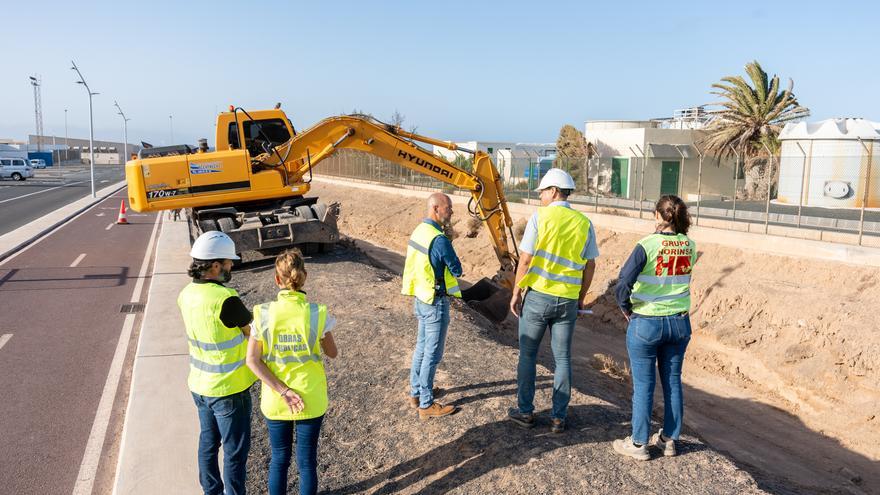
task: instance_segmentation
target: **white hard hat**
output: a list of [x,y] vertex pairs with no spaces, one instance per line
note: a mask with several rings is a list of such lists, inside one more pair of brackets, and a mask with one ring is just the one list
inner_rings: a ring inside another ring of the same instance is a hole
[[560,189],[575,190],[575,183],[570,174],[559,168],[550,168],[542,178],[536,191],[540,191],[554,186]]
[[235,245],[232,239],[225,233],[218,231],[210,231],[202,234],[197,238],[193,244],[190,252],[190,256],[195,259],[204,260],[216,260],[223,259],[238,260],[241,258],[236,255]]

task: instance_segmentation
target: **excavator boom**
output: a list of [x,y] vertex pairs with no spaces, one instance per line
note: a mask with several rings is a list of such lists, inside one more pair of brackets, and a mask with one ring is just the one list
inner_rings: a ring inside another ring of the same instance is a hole
[[[340,149],[350,149],[372,154],[461,189],[468,190],[472,196],[468,206],[469,213],[485,222],[491,236],[495,252],[503,271],[513,270],[516,264],[517,254],[508,248],[508,235],[512,228],[512,222],[498,171],[487,154],[480,151],[462,150],[453,143],[438,140],[404,131],[398,127],[380,123],[361,116],[339,116],[325,119],[276,148],[255,158],[263,167],[274,168],[285,167],[289,182],[300,183],[310,173],[310,169]],[[462,169],[418,146],[415,141],[441,146],[449,149],[474,153],[473,172]]]

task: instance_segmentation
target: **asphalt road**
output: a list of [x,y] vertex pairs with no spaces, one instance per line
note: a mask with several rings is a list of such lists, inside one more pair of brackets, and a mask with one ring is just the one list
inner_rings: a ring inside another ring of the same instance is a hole
[[[0,180],[0,236],[30,222],[60,207],[91,194],[89,168],[80,166],[75,168],[66,168],[60,175],[58,170],[35,170],[35,177],[19,182],[8,180]],[[124,180],[124,171],[122,167],[95,166],[95,187],[96,191],[115,183]]]
[[[150,276],[140,277],[140,273],[150,274],[148,250],[158,223],[156,214],[129,214],[130,225],[115,225],[118,203],[125,194],[124,188],[20,253],[0,263],[0,388],[4,398],[0,403],[0,492],[20,494],[72,494],[89,444],[95,448],[93,472],[101,465],[116,462],[104,446],[113,443],[115,431],[107,432],[107,437],[95,435],[108,430],[92,427],[101,413],[120,416],[125,401],[114,400],[127,395],[126,387],[107,388],[109,370],[130,367],[126,359],[133,341],[126,340],[129,332],[140,327],[139,315],[121,313],[123,305],[133,302],[145,302]],[[89,193],[85,183],[73,193],[76,197]],[[50,191],[36,196],[61,202]],[[101,469],[115,469],[115,464]]]

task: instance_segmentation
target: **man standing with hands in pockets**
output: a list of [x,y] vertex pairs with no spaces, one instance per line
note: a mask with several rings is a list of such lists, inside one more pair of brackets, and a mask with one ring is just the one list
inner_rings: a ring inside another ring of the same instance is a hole
[[519,336],[520,350],[517,374],[517,407],[508,411],[509,418],[522,427],[531,428],[535,425],[534,407],[536,360],[539,346],[547,327],[551,332],[551,345],[555,362],[551,420],[551,433],[563,433],[571,391],[571,344],[578,311],[585,309],[586,296],[595,272],[595,258],[599,255],[592,224],[584,214],[571,208],[567,199],[575,187],[573,178],[562,169],[552,168],[543,176],[538,188],[542,205],[530,219],[520,245],[520,255],[510,307],[513,314],[519,318]]

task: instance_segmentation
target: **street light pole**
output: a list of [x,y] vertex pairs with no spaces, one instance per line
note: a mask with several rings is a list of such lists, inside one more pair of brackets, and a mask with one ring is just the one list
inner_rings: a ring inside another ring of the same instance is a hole
[[89,131],[90,165],[90,171],[91,193],[92,197],[96,198],[95,188],[94,165],[94,151],[93,114],[92,97],[100,93],[91,91],[74,61],[73,60],[71,69],[76,71],[80,79],[77,83],[83,85],[87,91],[89,98],[89,113],[90,127]]
[[[64,117],[65,127],[65,161],[69,160],[69,151],[68,128],[68,109],[64,109],[64,113],[65,119]],[[63,168],[63,161],[62,164],[58,166]]]
[[123,165],[128,161],[129,157],[127,149],[127,123],[130,119],[125,116],[121,108],[118,104],[118,102],[114,101],[114,104],[118,110],[118,114],[122,116],[123,120],[124,140],[124,146]]
[[170,141],[169,145],[173,145],[174,141],[173,126],[173,116],[169,115],[170,135]]
[[36,75],[29,77],[31,85],[33,86],[34,94],[35,127],[37,135],[37,152],[41,152],[43,129],[42,117],[41,100],[40,88],[41,86],[41,81]]

